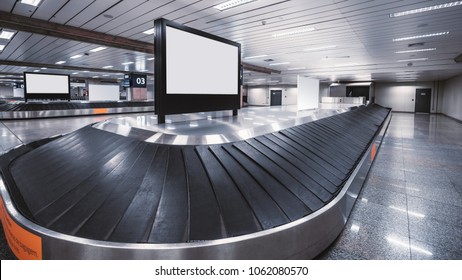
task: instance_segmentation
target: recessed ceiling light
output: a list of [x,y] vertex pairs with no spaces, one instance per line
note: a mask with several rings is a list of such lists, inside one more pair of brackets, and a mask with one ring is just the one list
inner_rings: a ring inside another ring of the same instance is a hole
[[221,11],[238,6],[255,1],[257,0],[230,0],[215,6],[213,7]]
[[279,65],[286,65],[291,63],[289,62],[280,62],[278,63],[274,63],[268,64],[272,66]]
[[264,54],[262,55],[258,55],[254,56],[244,57],[244,59],[254,59],[259,58],[266,57],[269,55]]
[[99,78],[99,76],[92,76],[92,78]]
[[65,61],[59,61],[54,64],[63,64],[67,62]]
[[45,67],[43,67],[39,69],[45,70],[48,68]]
[[418,13],[426,12],[440,9],[453,7],[457,6],[462,5],[462,1],[454,1],[456,2],[452,2],[441,4],[430,6],[425,7],[401,12],[393,13],[390,14],[390,17],[397,17],[415,14]]
[[143,32],[144,34],[151,35],[155,33],[155,29],[153,28],[148,30],[147,30]]
[[154,57],[150,58],[148,58],[145,60],[151,61],[155,59]]
[[133,62],[126,62],[122,63],[122,65],[129,65],[135,63]]
[[40,70],[36,69],[37,70],[33,70],[33,72],[40,72]]
[[81,57],[83,56],[79,54],[77,55],[72,56],[69,58],[73,59],[76,59]]
[[78,75],[80,73],[76,72],[73,72],[72,75]]
[[427,34],[413,36],[397,38],[394,38],[393,41],[394,42],[408,40],[424,38],[438,36],[445,35],[449,34],[449,31],[445,31],[447,32],[442,32]]
[[326,46],[314,47],[305,49],[303,50],[307,52],[312,51],[323,50],[332,49],[338,47],[335,45],[331,45],[330,46]]
[[2,32],[0,34],[0,39],[4,39],[9,40],[12,38],[15,33],[15,32],[8,31],[2,30]]
[[82,72],[86,73],[89,73],[91,71],[86,70]]
[[411,50],[399,51],[395,52],[396,54],[407,53],[421,52],[432,51],[436,50],[436,48],[429,48],[427,49],[421,49]]
[[416,58],[414,59],[409,59],[399,60],[396,62],[404,62],[419,61],[425,61],[429,59],[427,58]]
[[107,49],[107,47],[100,47],[90,50],[90,52],[97,52]]
[[114,68],[113,67],[115,66],[109,65],[101,67],[104,69]]
[[5,47],[5,45],[0,45],[0,51],[3,51]]
[[102,76],[106,77],[111,76],[109,74],[105,74]]
[[42,0],[21,0],[21,3],[24,4],[35,6],[35,7],[39,5],[41,1]]
[[295,70],[303,70],[307,68],[305,67],[295,67],[291,68],[286,69],[290,71]]
[[314,31],[316,29],[313,27],[303,27],[305,28],[294,29],[289,31],[273,34],[273,37],[277,38],[280,37],[296,35],[302,34],[308,32]]

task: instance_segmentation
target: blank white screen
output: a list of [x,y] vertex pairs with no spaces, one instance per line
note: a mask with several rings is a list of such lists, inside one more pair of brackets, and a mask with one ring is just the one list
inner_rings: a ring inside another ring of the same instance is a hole
[[203,94],[234,95],[238,95],[238,47],[220,42],[167,26],[166,29],[166,88],[167,94]]
[[25,73],[26,77],[26,88],[27,94],[69,94],[69,77],[65,75],[57,75],[39,74]]

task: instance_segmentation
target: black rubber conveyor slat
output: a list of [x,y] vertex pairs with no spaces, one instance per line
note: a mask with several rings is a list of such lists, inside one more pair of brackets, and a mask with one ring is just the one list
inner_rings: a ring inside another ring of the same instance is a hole
[[[58,232],[95,240],[131,243],[153,243],[158,244],[196,242],[245,235],[280,226],[308,215],[322,208],[336,197],[366,151],[381,125],[389,114],[389,110],[376,105],[353,109],[348,112],[250,139],[225,144],[190,146],[156,144],[140,141],[149,135],[135,130],[127,137],[88,126],[64,136],[37,142],[15,149],[0,157],[0,170],[17,209],[29,220],[39,225]],[[27,104],[28,109],[38,108],[43,111],[45,104]],[[50,109],[63,109],[64,104],[50,104]],[[2,104],[2,109],[12,109],[20,105]],[[66,105],[75,108],[77,103]],[[88,108],[98,105],[86,104]]]

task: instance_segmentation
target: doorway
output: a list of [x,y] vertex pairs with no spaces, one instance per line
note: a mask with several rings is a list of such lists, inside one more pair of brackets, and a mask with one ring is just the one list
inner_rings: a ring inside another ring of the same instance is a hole
[[416,89],[415,104],[415,112],[418,113],[430,113],[431,101],[431,90],[430,88],[426,88],[424,89]]
[[273,106],[281,106],[282,104],[282,90],[271,90],[270,93],[270,105]]

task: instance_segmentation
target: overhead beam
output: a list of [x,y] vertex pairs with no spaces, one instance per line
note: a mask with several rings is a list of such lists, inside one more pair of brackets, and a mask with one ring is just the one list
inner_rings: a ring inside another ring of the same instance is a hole
[[[12,14],[6,12],[0,11],[0,27],[9,29],[65,39],[82,42],[135,51],[152,54],[154,54],[155,47],[153,43],[129,39],[124,37],[111,35],[104,33],[88,30],[81,28],[60,24],[32,18]],[[280,74],[281,71],[254,65],[246,63],[242,63],[243,68],[247,70],[269,74],[274,73]],[[61,68],[53,67],[59,69]]]
[[154,52],[154,44],[126,38],[119,36],[115,36],[103,33],[66,25],[59,24],[37,19],[16,15],[9,13],[0,11],[0,27],[27,32],[60,38],[112,47],[153,54]]
[[271,74],[273,73],[277,74],[281,74],[281,71],[269,68],[258,66],[243,62],[241,63],[243,68],[243,69],[253,71],[267,74]]
[[[64,65],[50,64],[38,63],[18,61],[0,60],[0,65],[18,66],[21,67],[23,66],[28,67],[42,68],[55,69],[73,71],[88,71],[92,72],[115,73],[123,73],[125,74],[132,73],[144,75],[153,76],[153,73],[145,72],[129,71],[125,71],[110,69],[91,68],[87,67],[73,66]],[[20,75],[20,73],[16,73],[16,75]]]

